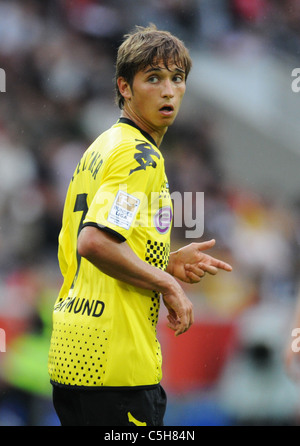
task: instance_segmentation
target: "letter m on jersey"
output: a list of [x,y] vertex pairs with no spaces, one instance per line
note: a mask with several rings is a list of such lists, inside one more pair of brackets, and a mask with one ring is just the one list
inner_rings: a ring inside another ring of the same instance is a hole
[[135,153],[134,158],[137,162],[140,165],[134,169],[130,169],[129,175],[130,175],[134,172],[140,170],[146,170],[147,167],[151,167],[156,168],[157,164],[153,157],[158,157],[156,158],[160,159],[160,155],[152,148],[151,144],[147,143],[144,141],[135,140],[141,143],[136,145],[136,150],[138,150],[138,153]]

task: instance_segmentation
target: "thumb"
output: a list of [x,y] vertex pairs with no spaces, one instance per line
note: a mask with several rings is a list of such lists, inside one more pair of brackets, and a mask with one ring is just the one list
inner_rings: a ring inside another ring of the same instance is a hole
[[215,239],[211,239],[211,240],[203,242],[198,243],[198,247],[199,251],[201,251],[212,248],[215,244],[216,243]]

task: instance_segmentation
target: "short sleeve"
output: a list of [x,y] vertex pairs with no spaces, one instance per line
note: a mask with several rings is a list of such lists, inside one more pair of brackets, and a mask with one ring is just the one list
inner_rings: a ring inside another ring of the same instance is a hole
[[135,225],[140,225],[142,220],[147,216],[150,197],[157,179],[162,175],[162,157],[159,151],[148,142],[136,140],[135,146],[126,144],[120,146],[111,154],[104,167],[100,186],[89,207],[83,226],[91,225],[107,231],[115,235],[122,241],[127,240],[130,236]]

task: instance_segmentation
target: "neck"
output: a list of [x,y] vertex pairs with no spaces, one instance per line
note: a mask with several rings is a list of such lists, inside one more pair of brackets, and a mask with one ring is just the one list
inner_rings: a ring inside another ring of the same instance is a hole
[[149,134],[153,139],[158,147],[159,147],[167,130],[167,126],[159,129],[152,128],[150,125],[141,118],[135,114],[130,112],[131,111],[126,108],[124,108],[121,113],[121,117],[123,117],[129,119],[134,122],[134,124],[140,128],[143,131]]

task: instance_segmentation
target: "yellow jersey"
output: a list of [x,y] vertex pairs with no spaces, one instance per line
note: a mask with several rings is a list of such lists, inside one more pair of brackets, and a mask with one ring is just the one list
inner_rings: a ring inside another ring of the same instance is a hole
[[118,122],[96,139],[83,155],[75,170],[68,189],[65,204],[61,231],[59,235],[58,260],[64,281],[54,306],[53,325],[48,365],[51,382],[59,385],[93,387],[111,386],[116,387],[151,386],[159,383],[162,376],[161,366],[162,362],[160,345],[156,335],[156,328],[160,304],[160,296],[157,292],[135,287],[106,275],[85,259],[80,257],[77,251],[77,239],[82,226],[91,225],[115,235],[123,242],[127,243],[139,258],[160,269],[165,269],[168,263],[170,248],[170,235],[172,220],[172,204],[162,155],[151,136],[140,130],[132,121],[121,117]]

